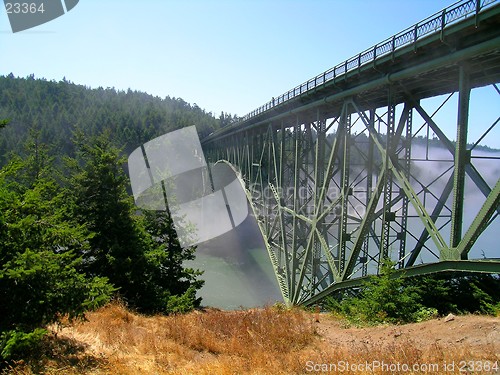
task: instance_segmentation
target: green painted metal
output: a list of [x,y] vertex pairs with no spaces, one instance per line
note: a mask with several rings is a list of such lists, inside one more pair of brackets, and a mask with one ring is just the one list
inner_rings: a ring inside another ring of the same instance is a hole
[[[445,242],[434,222],[419,199],[410,182],[402,172],[398,166],[398,162],[394,158],[394,156],[383,147],[381,143],[379,134],[372,128],[367,128],[375,144],[386,161],[387,174],[392,173],[401,184],[401,187],[412,204],[434,242],[445,260],[448,260],[447,252],[448,248]],[[387,207],[384,205],[384,222],[388,221],[385,217],[387,212]]]
[[[446,201],[450,195],[453,189],[453,175],[449,179],[442,192],[441,197],[434,208],[430,216],[431,219],[434,223],[439,218],[442,211],[445,206]],[[414,265],[416,260],[420,253],[425,243],[429,237],[426,227],[422,232],[419,238],[415,247],[411,252],[409,257],[406,263],[406,267],[410,267]]]
[[482,232],[487,228],[490,223],[490,219],[500,204],[500,177],[494,188],[486,200],[466,233],[459,243],[455,250],[455,257],[459,256],[463,259],[466,259],[466,256]]
[[466,166],[468,163],[467,142],[468,122],[468,116],[470,97],[470,87],[467,69],[462,63],[459,70],[459,96],[457,134],[455,150],[454,184],[452,213],[451,232],[450,247],[456,247],[460,243],[462,235],[462,227],[464,208]]
[[[466,260],[483,232],[500,221],[500,178],[492,189],[475,166],[466,147],[470,92],[479,87],[500,82],[500,29],[490,26],[500,19],[500,7],[497,1],[484,1],[481,7],[475,0],[464,0],[405,31],[293,89],[243,118],[241,122],[216,132],[201,142],[210,161],[225,159],[241,171],[253,211],[263,237],[285,304],[311,304],[339,289],[360,286],[369,274],[377,274],[382,258],[389,257],[397,264],[398,272],[407,276],[448,271],[481,272],[500,272],[500,261]],[[447,103],[453,92],[458,92],[457,142],[453,143],[426,108],[423,99],[440,94],[450,94],[441,105]],[[431,142],[439,141],[449,154],[449,159],[439,161],[443,166],[431,179],[421,175],[432,158],[414,156],[414,140],[423,134],[427,139],[426,154]],[[472,188],[480,191],[485,200],[466,231],[462,234],[465,193]],[[476,144],[498,123],[497,119]],[[468,43],[461,41],[462,34],[467,35]],[[405,42],[399,39],[409,37],[413,39]]]
[[379,255],[379,264],[381,264],[383,259],[388,258],[389,253],[391,225],[391,221],[395,220],[395,216],[392,210],[393,176],[394,174],[392,168],[390,168],[391,159],[390,157],[393,150],[393,144],[395,116],[395,106],[392,99],[392,89],[389,84],[387,99],[387,126],[385,143],[386,143],[385,149],[382,149],[378,139],[374,140],[385,160],[385,164],[388,168],[384,176],[383,207],[382,205],[383,213],[381,239],[381,243]]
[[[405,105],[399,126],[398,127],[397,134],[401,137],[403,127],[405,130],[405,140],[402,146],[404,151],[403,160],[404,164],[403,167],[406,179],[410,181],[411,175],[411,146],[412,142],[410,140],[412,136],[412,114],[413,112],[411,106]],[[406,257],[406,247],[409,205],[409,200],[407,196],[404,196],[402,201],[401,220],[401,227],[398,233],[400,242],[399,247],[399,257],[398,268],[404,268],[404,260]],[[398,147],[396,145],[392,147]]]
[[[290,109],[283,112],[273,111],[272,119],[279,120],[315,108],[321,105],[338,102],[354,96],[361,92],[367,92],[386,85],[390,83],[398,83],[410,78],[421,75],[425,73],[439,68],[445,65],[451,65],[474,58],[476,56],[490,53],[496,50],[500,44],[500,36],[473,45],[455,52],[449,53],[445,56],[434,58],[411,67],[394,72],[388,73],[382,77],[373,79],[356,86],[309,102],[299,107]],[[256,128],[262,126],[261,118],[254,118],[245,116],[239,124],[234,125],[230,128],[221,129],[201,141],[205,144],[218,141],[224,138],[246,130]],[[500,12],[500,6],[497,6],[497,11]]]
[[[415,102],[409,95],[408,101],[414,105],[417,111],[425,120],[429,126],[432,130],[437,136],[443,144],[444,147],[449,150],[451,154],[455,154],[455,149],[452,142],[449,140],[441,129],[419,104]],[[484,195],[487,197],[491,191],[491,189],[483,178],[472,164],[466,162],[465,167],[465,171],[472,180]],[[500,215],[500,207],[496,210]]]
[[[467,261],[443,261],[438,263],[424,264],[409,268],[396,270],[391,277],[408,277],[449,272],[482,273],[500,274],[500,261],[496,260],[484,261],[475,261],[471,260]],[[305,306],[312,305],[320,301],[324,298],[336,291],[344,289],[354,288],[362,286],[364,282],[368,281],[370,276],[367,276],[349,280],[334,284],[308,300],[304,304]]]
[[[384,174],[388,172],[384,172],[379,177],[377,185],[371,195],[370,200],[367,205],[367,211],[363,218],[358,230],[359,233],[357,237],[348,260],[347,266],[345,270],[343,275],[342,280],[348,279],[354,269],[358,255],[359,255],[362,244],[365,243],[368,232],[375,218],[373,214],[383,190],[383,186],[385,181]],[[366,274],[362,275],[366,277]]]
[[341,122],[343,126],[343,154],[341,162],[342,166],[340,181],[341,181],[340,192],[342,198],[341,209],[341,220],[339,220],[338,230],[339,246],[340,251],[338,253],[338,268],[341,275],[345,271],[346,249],[346,243],[350,237],[347,227],[348,217],[348,205],[350,192],[351,188],[350,183],[350,172],[351,168],[350,164],[351,120],[351,116],[347,113],[349,104],[345,102],[341,116]]

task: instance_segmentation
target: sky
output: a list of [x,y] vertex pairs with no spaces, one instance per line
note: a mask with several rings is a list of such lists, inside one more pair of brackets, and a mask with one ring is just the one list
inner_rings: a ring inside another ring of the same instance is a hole
[[[16,33],[11,31],[6,12],[0,8],[0,74],[24,77],[33,74],[38,78],[60,81],[64,76],[69,81],[95,88],[100,86],[143,91],[159,97],[179,97],[218,116],[222,111],[242,116],[286,91],[450,5],[451,0],[349,0],[146,0],[138,1],[116,0],[80,0],[77,6],[61,17],[32,29]],[[500,148],[500,130],[494,130],[484,142]],[[496,112],[484,121],[485,130],[497,117]],[[486,106],[496,99],[494,94],[492,99],[478,101]]]

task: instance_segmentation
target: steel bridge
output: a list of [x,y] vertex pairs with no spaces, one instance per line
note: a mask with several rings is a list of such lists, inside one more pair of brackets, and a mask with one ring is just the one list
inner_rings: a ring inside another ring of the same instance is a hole
[[[384,258],[391,258],[405,276],[446,271],[488,272],[500,273],[499,247],[492,249],[494,256],[471,256],[471,251],[484,231],[500,231],[500,153],[478,153],[478,145],[500,121],[500,2],[496,0],[463,0],[368,49],[279,96],[232,124],[213,133],[201,141],[205,154],[211,162],[222,160],[234,166],[239,173],[265,242],[284,301],[288,304],[311,304],[338,289],[357,286],[369,275],[377,273]],[[468,140],[470,98],[473,90],[491,86],[496,104],[493,109],[496,117],[491,124],[481,124],[483,135],[478,139]],[[436,119],[442,107],[452,105],[455,118],[451,119],[455,134],[447,135]],[[439,101],[437,109],[431,108],[429,97]],[[478,164],[490,163],[481,171]]]

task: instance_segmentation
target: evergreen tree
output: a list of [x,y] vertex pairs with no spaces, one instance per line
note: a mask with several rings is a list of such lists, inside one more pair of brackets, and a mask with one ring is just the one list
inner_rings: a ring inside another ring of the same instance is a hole
[[76,217],[80,223],[85,224],[93,234],[89,240],[90,246],[88,250],[82,253],[86,272],[91,275],[99,275],[108,277],[111,283],[117,287],[125,299],[136,305],[140,295],[144,290],[143,279],[147,262],[144,251],[151,245],[151,241],[145,234],[138,217],[133,214],[134,208],[131,199],[126,190],[127,178],[121,166],[124,160],[120,155],[120,151],[112,145],[108,135],[102,135],[88,140],[80,133],[77,138],[79,156],[84,164],[80,167],[76,160],[73,160],[73,173],[69,187],[74,195],[74,209]]
[[126,161],[120,155],[120,150],[112,145],[109,134],[103,134],[88,140],[80,133],[77,138],[79,152],[83,165],[79,166],[76,160],[72,160],[73,174],[70,184],[70,188],[74,195],[74,203],[75,215],[81,223],[85,223],[93,234],[89,241],[90,249],[82,254],[86,271],[91,275],[98,275],[107,277],[113,285],[117,287],[121,296],[132,306],[144,312],[169,312],[175,299],[187,293],[193,307],[199,302],[195,299],[196,290],[201,286],[201,282],[195,280],[198,272],[182,269],[182,262],[193,257],[193,250],[183,250],[174,236],[171,221],[159,216],[148,223],[146,216],[137,214],[135,205],[127,192],[128,180],[121,165]]
[[169,292],[163,293],[164,305],[166,302],[167,312],[184,312],[198,306],[201,302],[201,298],[196,298],[196,290],[202,288],[204,281],[196,279],[203,274],[201,271],[184,267],[184,261],[195,259],[195,247],[187,248],[182,248],[177,237],[173,222],[169,212],[150,212],[145,212],[146,226],[147,231],[151,234],[157,247],[148,252],[148,257],[153,267],[154,272],[152,275],[155,281],[153,282]]
[[[89,233],[84,226],[75,222],[68,211],[67,200],[62,190],[51,176],[49,167],[39,168],[33,165],[34,158],[23,159],[15,157],[7,166],[0,170],[0,357],[9,358],[21,354],[22,350],[38,341],[46,333],[42,328],[66,315],[72,318],[82,317],[86,310],[96,308],[107,302],[113,290],[105,278],[97,277],[89,278],[80,271],[81,259],[75,254],[84,252],[88,247]],[[33,170],[39,171],[34,176]]]

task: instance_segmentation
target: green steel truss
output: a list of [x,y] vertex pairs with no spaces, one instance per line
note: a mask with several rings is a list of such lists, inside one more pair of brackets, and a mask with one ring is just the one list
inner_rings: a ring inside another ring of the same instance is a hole
[[[462,26],[454,24],[456,34],[438,28],[436,40],[424,40],[428,48],[437,49],[446,40],[462,41],[455,35],[468,35],[471,41],[452,48],[445,46],[442,53],[418,60],[419,44],[404,53],[393,50],[391,62],[363,71],[359,66],[357,80],[346,77],[341,81],[314,86],[298,98],[284,99],[203,140],[206,155],[210,161],[225,160],[240,170],[253,211],[263,236],[284,301],[288,304],[309,304],[339,288],[356,286],[368,275],[377,273],[382,259],[388,257],[395,261],[397,268],[408,275],[454,270],[500,273],[499,259],[468,260],[470,253],[481,234],[490,227],[500,231],[500,176],[484,176],[476,166],[478,160],[474,148],[498,124],[500,117],[488,126],[478,141],[470,146],[468,138],[470,93],[478,87],[491,85],[496,92],[496,111],[500,110],[500,42],[499,36],[486,27],[478,27],[478,21],[487,19],[474,1],[464,1],[459,4],[476,7],[474,30],[464,20]],[[451,98],[456,101],[456,133],[449,137],[435,119],[441,107],[453,105]],[[465,201],[471,192],[480,197],[481,205],[468,213]],[[427,109],[424,98],[439,95],[442,101],[437,110]],[[489,157],[490,170],[500,170],[500,161],[497,157]],[[498,20],[500,10],[497,5],[487,9],[492,19]]]

